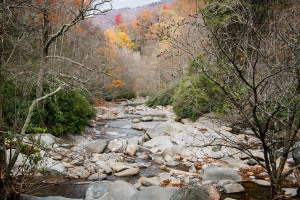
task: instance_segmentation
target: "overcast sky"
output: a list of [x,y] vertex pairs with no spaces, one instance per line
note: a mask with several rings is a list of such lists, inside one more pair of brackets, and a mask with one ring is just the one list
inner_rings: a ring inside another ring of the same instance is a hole
[[136,7],[145,5],[147,4],[151,4],[149,3],[160,1],[158,0],[112,0],[113,4],[113,8],[115,9],[127,7]]

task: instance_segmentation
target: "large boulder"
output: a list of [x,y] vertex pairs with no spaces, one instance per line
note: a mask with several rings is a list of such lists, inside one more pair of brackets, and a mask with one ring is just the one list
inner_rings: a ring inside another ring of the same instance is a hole
[[170,140],[170,136],[158,136],[160,137],[156,137],[148,141],[143,144],[144,146],[152,148],[149,150],[153,153],[161,153],[166,149],[171,147],[174,146],[172,142]]
[[209,143],[209,141],[207,140],[203,134],[197,134],[193,135],[178,133],[174,133],[176,134],[171,134],[170,137],[171,137],[170,140],[174,143],[181,146],[203,146],[205,143]]
[[120,181],[110,182],[106,181],[98,182],[91,183],[88,188],[86,192],[85,200],[94,200],[98,199],[105,200],[103,199],[110,200],[126,200],[128,199],[138,191],[130,184],[124,181],[118,180]]
[[85,144],[85,148],[88,152],[93,153],[102,153],[104,151],[108,144],[108,140],[104,139],[97,139],[99,140],[95,140],[88,142]]
[[181,189],[174,192],[172,196],[171,197],[172,200],[211,200],[211,196],[210,198],[208,191],[205,188],[201,187],[185,187]]
[[37,197],[24,194],[21,194],[18,199],[21,200],[83,200],[81,199],[67,198],[59,196],[55,196],[41,197]]
[[[41,143],[42,144],[49,148],[50,147],[58,147],[57,143],[59,139],[54,136],[51,134],[41,133],[43,134],[38,134],[34,135],[34,139],[37,140],[39,140]],[[28,138],[23,139],[26,141],[31,140]]]
[[202,179],[205,180],[212,180],[216,181],[223,180],[233,180],[237,182],[238,182],[242,181],[242,177],[233,169],[222,165],[211,165],[206,168],[202,170]]
[[178,188],[174,188],[168,187],[170,188],[165,188],[157,186],[153,186],[146,188],[135,194],[128,199],[131,200],[171,200],[171,198],[174,192],[175,192],[179,189]]
[[171,134],[172,133],[178,133],[180,131],[179,128],[174,125],[163,123],[165,124],[159,124],[157,125],[152,129],[147,130],[147,134],[148,134],[150,138],[154,138],[160,136],[167,136]]

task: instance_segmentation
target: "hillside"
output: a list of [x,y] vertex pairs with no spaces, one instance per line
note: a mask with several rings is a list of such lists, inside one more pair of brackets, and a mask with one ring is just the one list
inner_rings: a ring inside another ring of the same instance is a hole
[[116,15],[120,14],[124,17],[125,23],[129,23],[133,21],[136,16],[140,13],[146,10],[150,10],[151,11],[155,10],[158,6],[163,5],[169,5],[173,2],[175,2],[175,0],[163,0],[159,2],[155,2],[147,5],[134,8],[130,8],[114,9],[110,11],[103,16],[104,15],[94,17],[93,20],[92,20],[95,25],[100,27],[104,29],[110,29],[114,20]]

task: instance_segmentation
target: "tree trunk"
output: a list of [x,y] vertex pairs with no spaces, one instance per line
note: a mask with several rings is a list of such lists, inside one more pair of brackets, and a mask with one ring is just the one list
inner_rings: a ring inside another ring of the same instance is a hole
[[281,185],[283,184],[280,183],[271,183],[271,185],[272,197],[276,199],[276,197],[279,197],[281,195],[282,189]]
[[4,16],[5,16],[4,12],[5,4],[5,0],[1,0],[1,3],[0,8],[2,11],[0,14],[1,19],[0,26],[0,171],[6,171],[6,157],[5,138],[3,126],[2,107],[3,98],[2,87],[2,71],[3,59],[4,41]]
[[41,59],[40,66],[38,74],[37,83],[36,93],[36,97],[39,98],[43,95],[43,86],[44,78],[46,73],[47,67],[47,58],[49,50],[49,46],[46,45],[49,39],[49,22],[48,18],[49,12],[48,14],[48,9],[49,3],[48,5],[48,0],[44,0],[43,17],[42,37]]

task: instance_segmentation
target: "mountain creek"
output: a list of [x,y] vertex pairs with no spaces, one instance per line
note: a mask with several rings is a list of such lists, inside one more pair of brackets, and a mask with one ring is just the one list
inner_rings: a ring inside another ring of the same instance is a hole
[[[254,147],[252,154],[260,160],[264,160],[262,151],[259,142],[250,130],[240,130],[238,134],[234,134],[231,127],[220,119],[208,116],[199,118],[195,123],[186,118],[178,122],[171,106],[152,108],[145,106],[145,99],[142,98],[118,103],[109,103],[105,106],[95,108],[97,112],[96,119],[89,121],[85,131],[79,135],[69,135],[60,139],[49,134],[40,134],[41,141],[52,147],[49,152],[42,152],[45,158],[40,167],[45,172],[34,175],[36,183],[20,196],[20,199],[80,199],[91,200],[95,199],[108,200],[174,200],[213,199],[262,200],[269,199],[271,190],[268,174],[255,160],[233,148],[223,146],[223,136],[233,141],[243,142]],[[297,196],[297,183],[293,174],[286,178],[283,189],[286,195]],[[293,162],[291,155],[284,169],[288,169]],[[18,157],[18,164],[21,165],[23,160],[23,154]]]

